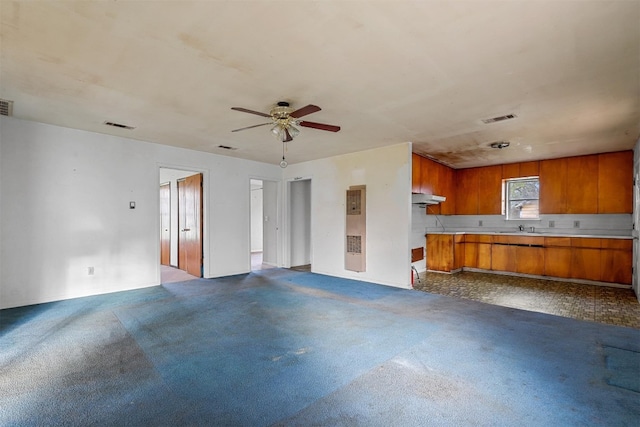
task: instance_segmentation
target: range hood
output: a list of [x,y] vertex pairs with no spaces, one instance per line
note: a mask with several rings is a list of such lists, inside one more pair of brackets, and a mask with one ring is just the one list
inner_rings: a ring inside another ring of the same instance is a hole
[[430,194],[416,193],[412,193],[412,204],[427,205],[431,205],[438,204],[446,200],[446,196],[439,196]]

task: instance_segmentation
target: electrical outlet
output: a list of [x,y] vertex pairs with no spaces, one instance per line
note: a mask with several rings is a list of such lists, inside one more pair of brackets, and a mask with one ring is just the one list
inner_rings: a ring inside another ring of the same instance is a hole
[[478,221],[478,226],[482,227],[483,225],[483,221],[481,220]]
[[94,275],[94,267],[88,267],[88,275]]
[[580,228],[580,221],[576,220],[575,222],[574,220],[573,227],[576,228]]
[[554,220],[550,220],[549,223],[549,228],[554,228],[555,226],[555,222]]

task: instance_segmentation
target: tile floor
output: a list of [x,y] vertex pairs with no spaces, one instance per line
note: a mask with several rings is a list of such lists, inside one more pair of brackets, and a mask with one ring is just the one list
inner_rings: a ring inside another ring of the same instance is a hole
[[632,290],[529,278],[474,272],[462,272],[454,274],[432,273],[420,273],[420,280],[414,283],[414,289],[432,293],[479,301],[491,304],[551,314],[566,317],[640,329],[640,304]]

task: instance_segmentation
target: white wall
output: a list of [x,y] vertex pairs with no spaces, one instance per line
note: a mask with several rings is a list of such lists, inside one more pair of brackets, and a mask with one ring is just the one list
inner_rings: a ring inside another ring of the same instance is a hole
[[[210,154],[4,117],[0,117],[0,193],[2,197],[0,208],[0,308],[10,307],[155,285],[160,282],[159,243],[159,167],[204,171],[204,277],[215,277],[248,272],[250,268],[249,228],[250,218],[249,175],[258,175],[280,182],[281,170],[278,166]],[[129,201],[136,201],[136,210],[129,210]],[[88,275],[88,267],[94,267],[95,275]]]
[[291,266],[296,266],[307,265],[311,263],[311,254],[310,250],[311,246],[311,180],[290,181],[289,191],[290,209],[290,228]]
[[[312,242],[312,272],[372,282],[406,288],[410,287],[410,276],[411,178],[411,143],[403,144],[291,165],[284,170],[284,179],[288,182],[300,176],[311,178]],[[353,185],[366,185],[367,233],[366,271],[359,273],[345,270],[345,204],[346,190]]]

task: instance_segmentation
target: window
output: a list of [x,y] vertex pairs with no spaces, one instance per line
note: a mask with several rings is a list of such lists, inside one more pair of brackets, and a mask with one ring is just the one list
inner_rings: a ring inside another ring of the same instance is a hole
[[533,177],[507,179],[503,180],[503,214],[506,214],[506,220],[539,219],[539,177]]

